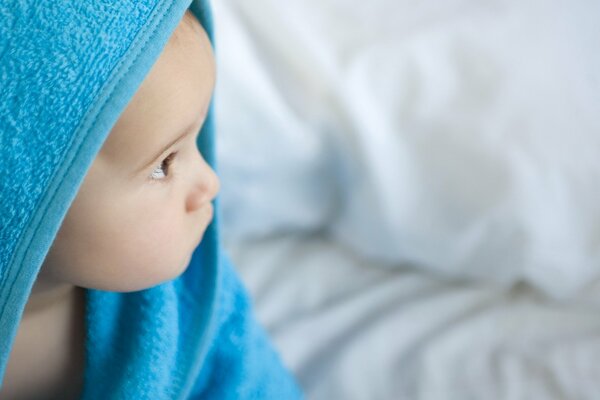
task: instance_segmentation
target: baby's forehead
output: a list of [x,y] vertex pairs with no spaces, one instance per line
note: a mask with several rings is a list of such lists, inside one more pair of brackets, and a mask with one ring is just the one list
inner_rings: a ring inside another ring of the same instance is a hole
[[170,44],[177,43],[181,40],[182,36],[189,34],[201,34],[202,27],[201,25],[191,11],[188,9],[184,14],[182,19],[174,31],[169,41]]
[[112,129],[101,151],[114,158],[119,155],[133,161],[137,158],[144,159],[161,148],[166,143],[196,123],[208,108],[215,81],[215,68],[211,45],[206,33],[189,10],[176,30],[179,42],[173,45],[174,33],[168,43]]

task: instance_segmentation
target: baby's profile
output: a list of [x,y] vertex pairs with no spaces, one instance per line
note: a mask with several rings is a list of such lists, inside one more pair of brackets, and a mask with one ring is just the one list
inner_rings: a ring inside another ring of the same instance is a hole
[[[84,374],[91,355],[86,353],[86,323],[86,289],[121,293],[140,292],[178,278],[186,271],[214,216],[214,201],[219,190],[219,178],[198,149],[198,137],[209,111],[215,82],[215,61],[209,36],[194,14],[188,9],[133,96],[117,120],[86,173],[40,268],[23,311],[5,369],[0,395],[1,399],[75,399],[83,397],[86,384],[92,386],[92,379]],[[219,383],[211,377],[209,367],[202,371],[193,387]],[[207,345],[207,358],[220,367],[218,344]],[[166,342],[165,336],[177,344],[177,337],[146,328],[141,331],[150,338],[154,335]],[[239,388],[230,393],[232,397],[263,398],[256,393],[241,392]],[[252,379],[252,374],[243,367],[239,379]],[[176,283],[172,294],[189,283]],[[177,328],[176,334],[186,334],[183,328]],[[154,394],[146,398],[170,398]],[[222,390],[204,388],[204,393]],[[114,351],[134,351],[132,347]],[[240,354],[249,350],[239,347]],[[127,326],[122,320],[118,326]]]

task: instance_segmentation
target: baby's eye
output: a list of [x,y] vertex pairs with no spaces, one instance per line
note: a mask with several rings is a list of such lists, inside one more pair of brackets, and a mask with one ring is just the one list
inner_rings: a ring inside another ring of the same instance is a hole
[[170,154],[162,161],[160,165],[155,168],[150,177],[154,180],[163,180],[167,177],[169,176],[169,167],[171,164],[176,154],[176,152]]

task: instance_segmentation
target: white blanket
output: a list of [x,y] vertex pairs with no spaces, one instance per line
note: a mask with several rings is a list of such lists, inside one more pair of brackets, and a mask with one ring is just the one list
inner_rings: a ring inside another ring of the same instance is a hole
[[382,0],[374,1],[299,0],[282,2],[263,0],[249,2],[230,0],[218,5],[221,113],[222,153],[224,177],[231,182],[224,203],[237,235],[263,234],[281,229],[329,229],[337,238],[370,257],[393,262],[407,261],[446,275],[470,276],[507,285],[523,279],[555,297],[569,297],[597,278],[600,264],[600,69],[600,1],[520,1],[419,3]]
[[303,236],[290,234],[275,238],[229,243],[232,255],[253,295],[260,320],[266,325],[287,364],[295,373],[310,400],[458,400],[471,399],[502,400],[596,400],[600,391],[600,319],[598,308],[579,303],[554,303],[522,284],[507,290],[481,283],[442,280],[403,265],[392,269],[361,258],[349,249],[318,235]]
[[[424,2],[312,0],[221,0],[215,3],[219,67],[217,106],[224,233],[253,292],[262,300],[257,309],[314,399],[394,399],[513,399],[594,398],[600,390],[600,374],[593,361],[600,350],[596,313],[600,299],[600,26],[600,0],[560,1]],[[282,254],[275,263],[258,255],[273,252]],[[262,251],[248,257],[254,244]]]

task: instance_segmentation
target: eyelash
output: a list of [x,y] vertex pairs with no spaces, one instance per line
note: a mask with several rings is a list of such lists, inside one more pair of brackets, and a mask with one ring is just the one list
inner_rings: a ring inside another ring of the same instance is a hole
[[[169,169],[177,152],[173,152],[166,157],[152,172],[150,175],[150,180],[161,181],[165,181],[169,179],[172,175],[172,173],[169,173]],[[163,176],[157,179],[155,175],[157,173],[158,170]]]

